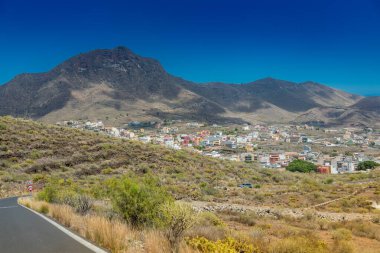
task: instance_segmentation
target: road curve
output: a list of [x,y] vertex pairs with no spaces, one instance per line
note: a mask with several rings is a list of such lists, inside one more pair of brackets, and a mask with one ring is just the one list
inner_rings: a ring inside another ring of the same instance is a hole
[[93,251],[84,246],[67,235],[42,218],[25,208],[18,205],[16,196],[15,198],[0,199],[0,252],[3,253],[93,253]]

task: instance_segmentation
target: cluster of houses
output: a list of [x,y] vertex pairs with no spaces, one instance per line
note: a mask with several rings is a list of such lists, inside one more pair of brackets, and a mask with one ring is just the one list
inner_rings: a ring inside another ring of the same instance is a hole
[[[222,159],[258,163],[264,168],[280,169],[286,167],[292,160],[299,159],[309,161],[316,164],[320,173],[332,174],[350,172],[355,172],[358,162],[373,159],[366,156],[364,152],[344,155],[340,154],[328,155],[312,150],[312,146],[327,147],[344,147],[348,145],[355,145],[362,148],[380,148],[380,135],[374,133],[371,128],[361,132],[357,129],[326,129],[319,131],[318,135],[311,136],[310,132],[316,129],[312,126],[282,126],[246,125],[240,126],[232,131],[224,131],[221,126],[213,125],[206,128],[203,123],[190,122],[177,126],[173,124],[167,125],[156,122],[132,122],[122,128],[106,127],[101,121],[97,122],[65,121],[56,124],[103,133],[115,137],[162,145],[174,149],[180,149],[184,148],[204,155]],[[303,149],[297,152],[291,151],[277,150],[281,143],[289,143],[296,144]],[[302,133],[307,131],[309,134]]]
[[359,162],[371,159],[363,153],[355,153],[351,155],[339,155],[335,156],[325,155],[321,153],[317,152],[312,152],[310,146],[304,146],[304,150],[301,152],[287,152],[281,151],[266,153],[255,152],[253,153],[245,153],[241,155],[243,161],[257,161],[264,168],[271,168],[278,169],[285,168],[292,161],[296,159],[302,160],[309,161],[317,165],[317,172],[324,174],[335,174],[342,173],[355,172],[357,168]]

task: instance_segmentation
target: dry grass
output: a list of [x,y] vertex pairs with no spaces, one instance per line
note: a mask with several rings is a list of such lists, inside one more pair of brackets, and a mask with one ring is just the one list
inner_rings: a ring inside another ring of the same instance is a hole
[[[186,237],[191,238],[203,237],[214,242],[230,237],[241,239],[258,249],[263,253],[293,253],[297,252],[304,253],[325,253],[329,252],[344,253],[367,253],[378,252],[371,250],[379,247],[379,242],[376,238],[378,225],[360,221],[351,222],[331,223],[327,224],[326,229],[310,228],[299,223],[290,224],[283,220],[275,220],[267,218],[257,219],[254,226],[249,226],[249,224],[237,222],[226,219],[226,223],[210,213],[203,213],[192,228],[186,233]],[[84,216],[75,213],[71,207],[38,201],[28,198],[20,199],[20,203],[35,210],[46,214],[96,244],[113,252],[138,253],[165,253],[173,252],[163,231],[155,229],[149,229],[135,230],[123,222],[116,219],[112,220],[92,213]],[[183,242],[179,249],[179,253],[193,253],[197,251]],[[317,221],[311,220],[302,220],[306,223],[312,223],[317,225]],[[213,253],[220,253],[216,251],[209,251]]]
[[[66,205],[51,204],[43,201],[39,201],[29,198],[20,198],[19,203],[29,208],[45,214],[54,219],[61,224],[69,228],[84,237],[102,247],[116,253],[124,253],[141,252],[158,253],[171,252],[170,246],[168,241],[161,231],[155,230],[147,230],[139,231],[131,229],[128,225],[121,221],[114,219],[115,220],[110,220],[104,217],[95,215],[87,215],[83,216],[75,213],[73,209]],[[196,252],[183,243],[180,248],[180,253],[189,253]]]

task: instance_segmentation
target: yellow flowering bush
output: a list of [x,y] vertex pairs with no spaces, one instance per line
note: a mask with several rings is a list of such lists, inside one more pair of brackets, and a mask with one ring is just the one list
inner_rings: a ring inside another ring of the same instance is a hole
[[187,240],[187,243],[192,247],[204,253],[259,253],[260,251],[252,245],[244,241],[240,240],[230,237],[228,237],[222,240],[211,241],[204,237],[196,237]]

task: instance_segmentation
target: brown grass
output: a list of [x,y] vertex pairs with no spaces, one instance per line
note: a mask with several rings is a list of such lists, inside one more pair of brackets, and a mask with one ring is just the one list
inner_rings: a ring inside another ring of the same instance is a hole
[[[115,219],[114,220],[110,220],[104,217],[95,215],[87,215],[83,216],[75,213],[73,209],[67,205],[51,204],[43,201],[39,201],[29,198],[20,198],[19,203],[27,207],[40,212],[43,210],[46,215],[56,220],[56,221],[96,244],[115,253],[124,253],[141,252],[158,253],[171,252],[170,246],[168,241],[161,231],[155,230],[146,230],[138,231],[131,228],[123,222]],[[180,248],[180,253],[189,253],[196,252],[183,243]]]

